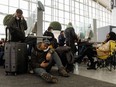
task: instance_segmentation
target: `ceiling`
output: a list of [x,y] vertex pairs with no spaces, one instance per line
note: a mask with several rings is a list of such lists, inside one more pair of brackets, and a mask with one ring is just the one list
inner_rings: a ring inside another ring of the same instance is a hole
[[110,10],[111,8],[111,3],[110,5],[111,1],[112,0],[93,0],[95,1],[102,5],[108,9]]

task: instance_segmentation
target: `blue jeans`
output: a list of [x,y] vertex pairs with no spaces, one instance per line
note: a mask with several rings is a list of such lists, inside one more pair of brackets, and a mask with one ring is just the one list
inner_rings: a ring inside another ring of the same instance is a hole
[[[56,64],[58,68],[59,68],[63,67],[62,63],[57,53],[55,52],[53,52],[52,55],[51,62],[50,60],[48,67],[53,60],[54,60],[54,61]],[[48,73],[45,68],[35,68],[34,71],[34,73],[41,76],[43,73]]]

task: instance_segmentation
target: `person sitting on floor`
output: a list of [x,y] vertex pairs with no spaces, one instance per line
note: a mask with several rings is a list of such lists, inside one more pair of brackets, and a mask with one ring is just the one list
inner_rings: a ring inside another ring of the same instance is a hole
[[61,76],[65,77],[69,77],[69,75],[66,71],[62,64],[60,59],[56,52],[52,49],[51,49],[47,46],[49,45],[44,42],[40,42],[37,44],[37,48],[35,48],[35,51],[34,49],[32,53],[31,57],[32,55],[31,61],[32,65],[31,63],[34,73],[38,75],[48,82],[55,83],[59,80],[54,76],[49,73],[50,68],[51,69],[53,61],[55,62],[58,68],[58,71]]
[[97,57],[109,56],[110,49],[109,46],[109,42],[112,41],[116,41],[116,34],[113,32],[111,32],[107,34],[106,39],[102,44],[102,46],[101,44],[98,48],[98,46],[94,47],[92,46],[86,47],[82,53],[80,53],[80,54],[75,61],[76,62],[81,63],[84,57],[87,56],[91,63],[91,65],[86,69],[97,69],[95,67],[96,63],[94,61],[93,57],[99,56]]

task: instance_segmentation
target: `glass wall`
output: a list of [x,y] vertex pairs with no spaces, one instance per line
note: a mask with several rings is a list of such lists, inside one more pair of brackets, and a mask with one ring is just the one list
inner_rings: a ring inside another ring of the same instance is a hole
[[[92,0],[44,0],[45,11],[44,16],[44,30],[46,30],[49,25],[50,22],[53,21],[59,21],[62,25],[62,29],[64,30],[69,22],[72,22],[73,26],[74,24],[75,30],[77,33],[82,30],[82,31],[86,31],[88,27],[90,24],[93,25],[93,19],[97,19],[97,28],[108,25],[112,24],[111,23],[111,12],[99,4]],[[43,1],[43,0],[39,0],[42,1]]]
[[0,23],[0,38],[4,38],[5,36],[5,28],[3,24],[3,20],[6,15],[9,14],[14,14],[17,8],[19,8],[23,10],[23,15],[25,18],[27,22],[28,26],[28,30],[29,30],[35,21],[36,19],[36,12],[37,4],[37,0],[0,0],[0,20],[1,18]]
[[[45,31],[49,25],[51,21],[59,21],[62,25],[62,30],[64,30],[69,22],[73,22],[72,23],[75,28],[76,33],[78,33],[80,31],[86,31],[87,28],[89,24],[93,25],[93,19],[97,19],[97,28],[111,24],[111,12],[102,6],[98,3],[97,3],[92,0],[39,0],[40,1],[42,2],[45,7],[45,9],[43,19],[43,31]],[[30,29],[35,21],[36,21],[36,12],[37,2],[38,0],[1,0],[0,3],[0,29],[0,34],[5,34],[5,30],[2,21],[3,19],[6,14],[13,14],[17,8],[21,8],[23,10],[24,14],[23,14],[26,19],[28,24],[28,28]],[[0,36],[1,37],[5,35]],[[16,4],[13,4],[14,3]]]

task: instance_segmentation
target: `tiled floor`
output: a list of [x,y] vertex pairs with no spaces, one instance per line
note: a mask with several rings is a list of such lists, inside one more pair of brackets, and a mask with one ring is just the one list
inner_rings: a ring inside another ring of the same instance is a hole
[[112,83],[116,84],[116,70],[109,71],[105,68],[94,70],[89,70],[85,69],[88,67],[86,65],[82,64],[77,66],[79,68],[74,72],[77,74],[88,77],[100,80]]

